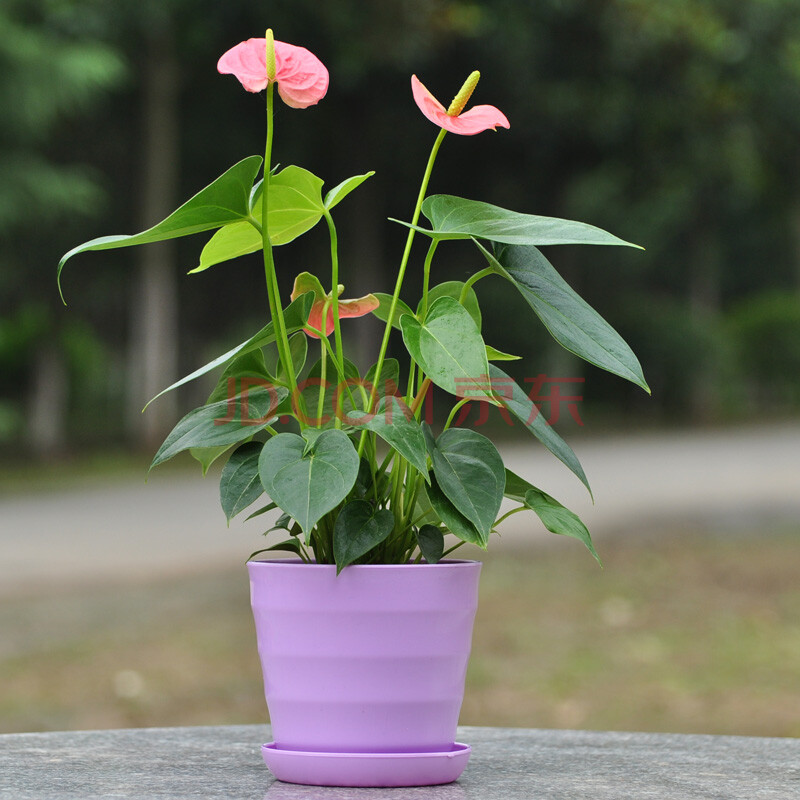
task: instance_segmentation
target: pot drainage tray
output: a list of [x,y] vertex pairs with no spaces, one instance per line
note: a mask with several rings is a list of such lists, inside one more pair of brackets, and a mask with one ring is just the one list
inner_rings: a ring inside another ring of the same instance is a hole
[[280,749],[273,742],[262,745],[262,754],[265,762],[276,778],[285,782],[325,786],[368,787],[401,787],[443,784],[455,781],[465,768],[471,752],[470,745],[454,743],[449,751],[413,753],[348,753],[314,752]]

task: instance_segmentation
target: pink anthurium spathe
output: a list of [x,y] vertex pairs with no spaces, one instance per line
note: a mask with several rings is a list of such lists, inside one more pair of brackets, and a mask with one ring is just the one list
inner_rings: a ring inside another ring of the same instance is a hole
[[[321,338],[315,331],[323,331],[323,312],[327,306],[326,322],[324,330],[325,335],[329,336],[335,329],[331,294],[326,294],[319,280],[313,275],[307,272],[302,272],[296,278],[291,296],[292,300],[308,292],[314,292],[315,298],[304,331],[308,335],[314,338]],[[345,318],[360,317],[370,313],[380,305],[378,300],[372,293],[360,298],[344,300],[338,300],[339,318]],[[341,284],[337,287],[337,297],[343,292],[344,288]]]
[[498,127],[510,128],[508,120],[498,108],[490,105],[477,105],[464,112],[463,110],[481,75],[476,71],[471,74],[447,110],[419,80],[414,74],[411,79],[412,91],[415,102],[425,116],[436,125],[450,132],[462,135],[473,135],[490,129],[494,130]]
[[[274,41],[275,63],[275,79],[280,96],[287,105],[296,108],[306,108],[319,102],[326,94],[329,81],[328,71],[319,59],[305,48],[281,42]],[[219,59],[217,67],[220,74],[234,74],[248,92],[259,92],[265,89],[269,82],[267,66],[267,38],[252,38],[231,48]]]

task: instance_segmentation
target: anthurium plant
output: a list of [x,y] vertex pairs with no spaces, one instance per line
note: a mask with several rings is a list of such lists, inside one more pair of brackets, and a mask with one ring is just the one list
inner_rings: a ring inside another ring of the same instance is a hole
[[[480,76],[473,71],[447,109],[412,75],[412,97],[423,115],[439,129],[424,169],[418,197],[409,221],[392,220],[408,229],[393,289],[350,300],[342,297],[348,266],[340,269],[335,209],[373,173],[352,176],[323,193],[324,181],[300,166],[273,167],[275,92],[292,109],[304,109],[321,101],[328,89],[328,70],[308,49],[278,41],[268,34],[239,43],[219,58],[218,72],[234,75],[248,92],[266,92],[266,140],[264,156],[245,157],[155,226],[137,234],[97,238],[68,251],[58,266],[59,288],[63,265],[78,253],[138,245],[211,231],[192,274],[262,251],[268,311],[264,326],[247,340],[162,391],[162,395],[215,370],[220,377],[207,402],[181,419],[157,451],[152,467],[188,450],[207,469],[216,459],[227,459],[221,472],[220,503],[228,520],[255,506],[251,519],[276,509],[280,514],[269,532],[282,539],[264,549],[291,551],[304,561],[336,564],[339,571],[350,564],[436,562],[466,542],[485,548],[500,521],[520,511],[533,511],[549,531],[578,538],[597,557],[588,531],[578,517],[546,493],[506,468],[494,443],[475,430],[454,425],[457,412],[468,403],[488,403],[515,418],[590,489],[576,454],[539,413],[533,399],[496,364],[509,359],[484,338],[475,284],[496,276],[512,291],[519,292],[557,342],[572,353],[649,391],[637,358],[616,331],[569,287],[538,248],[544,245],[585,244],[637,247],[595,227],[579,222],[515,212],[477,200],[427,192],[436,157],[447,134],[470,135],[510,126],[505,114],[490,104],[467,107]],[[290,299],[280,296],[278,250],[324,220],[330,239],[330,270],[296,275]],[[372,313],[385,323],[376,361],[363,376],[345,353],[342,321]],[[475,248],[475,271],[466,281],[433,282],[435,252],[452,240],[470,240]],[[422,404],[433,383],[453,397],[452,410],[441,430],[422,420]],[[418,304],[413,308],[400,298],[415,243],[426,243]],[[400,363],[387,355],[391,338],[403,342],[409,358]],[[501,514],[503,498],[511,499],[513,507]]]

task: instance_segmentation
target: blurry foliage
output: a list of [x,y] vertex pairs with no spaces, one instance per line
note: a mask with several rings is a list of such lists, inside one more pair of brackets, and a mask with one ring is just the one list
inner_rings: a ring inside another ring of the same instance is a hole
[[[438,97],[448,98],[474,67],[484,72],[474,100],[498,105],[511,119],[511,131],[474,137],[448,137],[435,171],[430,191],[485,197],[512,209],[588,221],[647,247],[644,254],[550,248],[548,258],[599,312],[616,322],[641,357],[655,397],[636,399],[589,367],[575,365],[575,374],[586,374],[586,401],[667,418],[708,418],[738,409],[730,387],[745,387],[766,364],[790,376],[799,334],[789,321],[800,300],[800,7],[795,0],[599,0],[590,4],[569,0],[417,0],[367,4],[349,0],[276,0],[267,7],[252,0],[173,0],[7,0],[0,9],[0,332],[18,326],[18,333],[0,335],[0,392],[20,409],[37,336],[57,337],[64,358],[118,364],[125,349],[127,299],[132,289],[129,256],[88,256],[66,279],[67,296],[105,351],[69,345],[52,281],[58,255],[90,236],[134,230],[140,201],[141,120],[137,119],[146,37],[170,30],[181,66],[181,192],[187,198],[234,161],[262,149],[261,96],[248,94],[213,68],[224,49],[271,26],[280,40],[305,44],[328,64],[332,78],[329,96],[317,108],[279,111],[276,156],[283,164],[300,162],[332,185],[348,175],[375,168],[377,175],[339,209],[343,278],[349,293],[389,289],[402,231],[384,218],[408,216],[434,128],[413,107],[407,82],[414,71]],[[182,357],[186,371],[259,320],[263,278],[256,258],[181,280]],[[495,345],[529,355],[531,343],[503,322],[508,293],[500,280],[480,286]],[[328,243],[317,230],[280,253],[287,292],[295,273],[312,267]],[[784,293],[781,336],[765,333],[772,323],[747,321],[749,297],[769,291]],[[462,279],[483,265],[468,247],[441,247],[436,280]],[[118,428],[123,380],[115,367],[112,389],[102,385],[101,368],[80,389],[103,398],[106,431]],[[177,269],[195,267],[202,240],[180,242]],[[528,358],[520,369],[536,375],[545,364],[574,365],[548,352],[538,361]],[[35,307],[50,320],[33,335],[25,319]],[[780,411],[798,408],[797,394],[781,388]],[[417,254],[407,280],[418,279],[422,256]],[[236,332],[208,321],[234,317]]]
[[784,411],[800,406],[800,299],[796,292],[774,291],[752,297],[731,310],[726,319],[728,331],[742,370],[742,382],[750,413],[761,414],[777,410]]

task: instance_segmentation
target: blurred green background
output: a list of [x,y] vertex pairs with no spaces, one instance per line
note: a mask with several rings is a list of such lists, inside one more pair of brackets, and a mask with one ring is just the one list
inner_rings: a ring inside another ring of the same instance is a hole
[[[473,68],[483,73],[473,102],[495,104],[509,116],[511,129],[472,137],[447,136],[429,190],[485,200],[514,210],[588,221],[647,248],[643,252],[610,248],[552,248],[548,255],[570,284],[623,334],[642,361],[653,397],[562,352],[496,281],[481,281],[479,295],[493,346],[525,355],[515,374],[583,377],[581,414],[586,434],[797,421],[800,402],[800,7],[796,0],[528,0],[356,2],[352,0],[169,0],[4,0],[0,16],[0,501],[73,484],[94,487],[106,480],[140,481],[145,460],[180,416],[205,400],[206,385],[191,385],[140,413],[147,398],[263,326],[266,306],[262,268],[256,256],[190,276],[206,237],[191,237],[167,245],[81,255],[64,270],[65,310],[55,289],[55,267],[62,253],[94,236],[138,231],[156,222],[236,161],[263,150],[263,99],[216,72],[216,60],[227,48],[272,26],[278,39],[309,47],[331,70],[329,95],[313,109],[278,109],[274,159],[310,168],[331,186],[351,175],[375,169],[377,174],[337,209],[345,295],[391,290],[405,233],[385,218],[409,218],[435,128],[414,107],[408,79],[413,72],[446,104]],[[463,723],[800,735],[800,626],[798,524],[751,518],[712,530],[667,522],[648,536],[603,542],[604,572],[576,546],[491,555],[487,561]],[[191,577],[115,580],[85,588],[12,593],[0,605],[0,731],[260,721],[264,711],[244,576],[226,568]],[[299,271],[323,272],[329,243],[321,228],[280,249],[277,262],[284,297]],[[482,266],[477,253],[457,243],[439,249],[436,280],[462,279]],[[364,318],[345,329],[362,365],[372,363],[379,327]],[[415,252],[406,285],[411,297],[421,274],[422,252]],[[64,460],[78,456],[80,468],[64,469]]]
[[[168,245],[84,255],[68,265],[63,282],[70,309],[60,305],[53,280],[58,257],[81,241],[100,235],[133,232],[152,224],[239,159],[262,150],[263,100],[215,71],[216,58],[231,45],[273,26],[279,39],[306,45],[331,68],[331,91],[320,105],[305,111],[278,109],[275,160],[307,167],[331,184],[373,168],[378,174],[339,208],[343,276],[348,295],[390,290],[404,232],[386,217],[408,218],[434,130],[410,99],[409,76],[415,72],[445,104],[474,67],[484,73],[473,102],[492,102],[507,113],[512,129],[473,137],[447,137],[430,189],[482,199],[521,211],[582,219],[646,246],[646,252],[561,247],[550,256],[567,280],[621,331],[641,358],[654,398],[560,352],[536,326],[505,324],[518,311],[495,281],[482,282],[479,294],[498,347],[527,355],[517,372],[585,376],[583,418],[588,426],[710,422],[792,416],[800,405],[800,8],[794,0],[600,0],[589,4],[569,0],[415,1],[367,4],[343,0],[258,3],[245,1],[5,0],[0,18],[0,453],[49,456],[114,444],[149,450],[185,410],[204,401],[204,386],[191,387],[139,414],[144,402],[161,388],[263,325],[265,299],[257,256],[188,277],[206,237],[193,237]],[[328,246],[320,228],[278,253],[284,293],[299,270],[320,268]],[[479,268],[479,255],[455,246],[441,249],[437,278],[462,278]],[[376,347],[367,322],[350,326],[351,343],[366,363]],[[407,287],[415,287],[422,255],[416,254]]]

